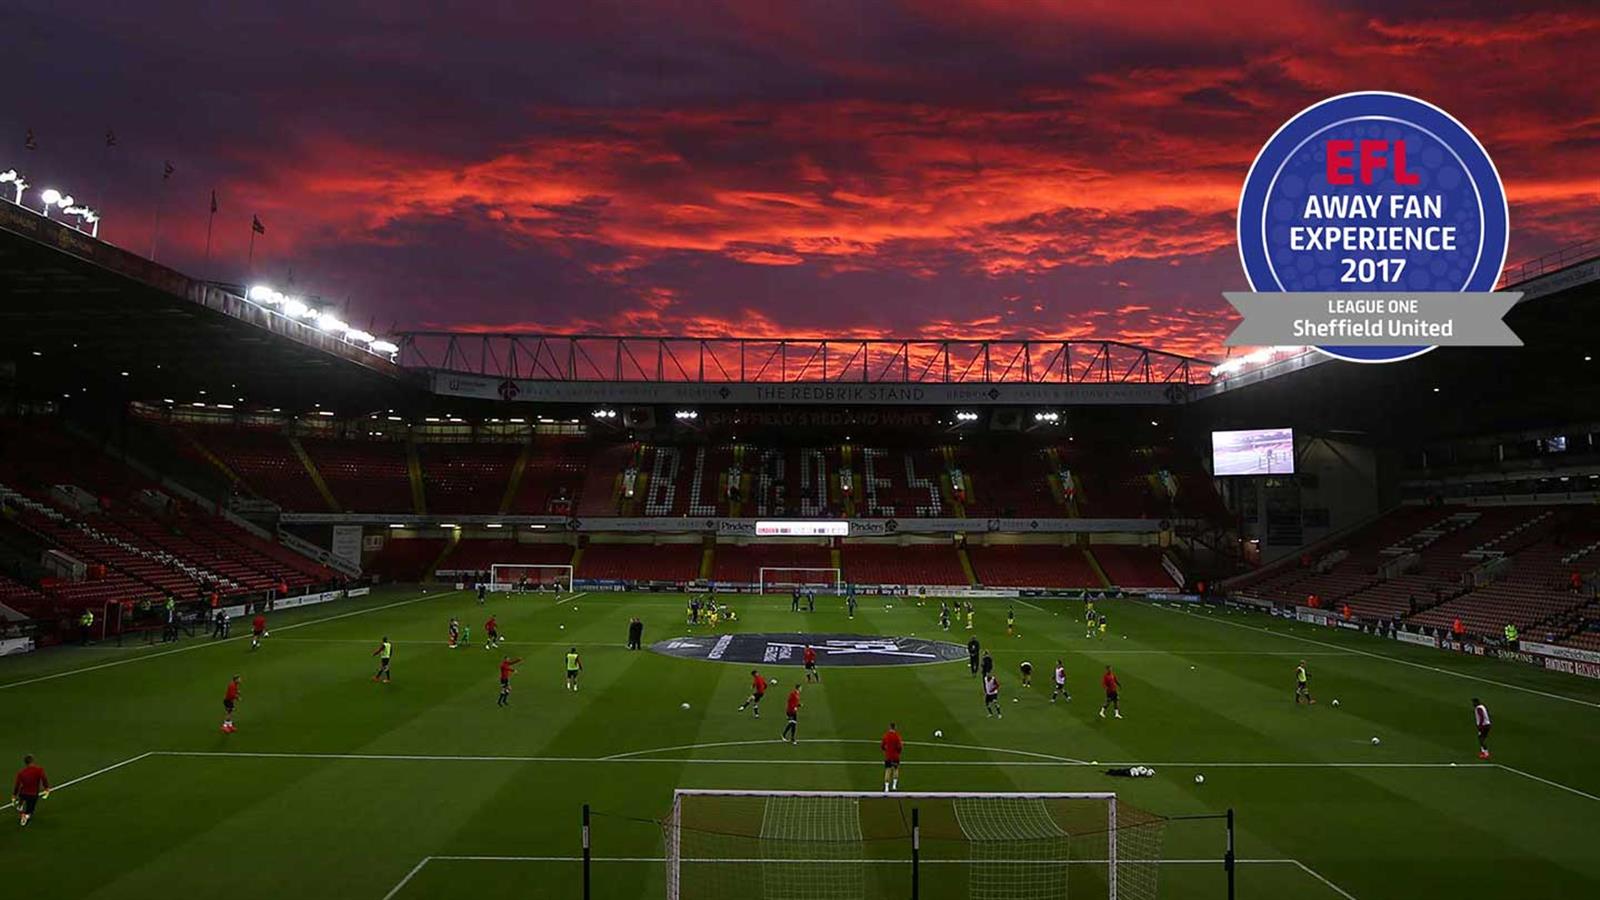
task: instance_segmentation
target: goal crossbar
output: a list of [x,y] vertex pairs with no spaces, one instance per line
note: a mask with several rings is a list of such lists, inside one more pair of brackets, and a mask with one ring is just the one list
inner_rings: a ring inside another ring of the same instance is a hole
[[787,587],[812,587],[817,586],[816,582],[802,581],[788,581],[775,579],[769,580],[769,573],[817,573],[831,575],[833,592],[837,593],[842,590],[842,572],[840,568],[832,567],[765,566],[758,569],[758,592],[763,594],[768,585]]
[[530,588],[538,589],[553,584],[558,589],[572,590],[574,567],[569,564],[542,564],[496,563],[491,565],[489,587],[490,591],[505,592],[518,590],[522,577],[527,575]]

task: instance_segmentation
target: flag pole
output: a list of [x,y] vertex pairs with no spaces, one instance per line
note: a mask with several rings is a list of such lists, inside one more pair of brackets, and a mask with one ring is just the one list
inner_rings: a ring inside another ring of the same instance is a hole
[[158,201],[155,210],[151,249],[149,255],[150,260],[153,262],[156,260],[162,205],[164,201],[165,189],[165,183],[164,181],[162,187],[158,195]]
[[202,280],[208,281],[210,273],[209,267],[212,245],[212,235],[214,220],[218,207],[215,189],[212,190],[210,202],[204,260],[202,271]]
[[247,265],[248,274],[253,276],[253,254],[255,239],[258,234],[264,235],[266,230],[264,225],[260,221],[259,214],[253,214],[251,224],[251,232]]
[[153,263],[156,259],[159,237],[159,233],[162,209],[164,202],[167,183],[174,172],[175,168],[170,161],[165,161],[163,168],[162,181],[158,195],[153,228],[151,249],[149,257]]

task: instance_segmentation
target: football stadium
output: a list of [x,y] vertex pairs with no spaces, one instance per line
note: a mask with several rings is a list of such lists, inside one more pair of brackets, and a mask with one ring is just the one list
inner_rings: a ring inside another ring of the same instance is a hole
[[[731,328],[567,328],[444,322],[384,329],[342,290],[323,296],[273,262],[260,214],[237,261],[213,260],[213,235],[155,205],[150,245],[100,234],[100,213],[17,167],[0,182],[0,724],[0,755],[19,769],[0,826],[0,893],[15,898],[473,898],[1228,900],[1600,896],[1594,825],[1600,800],[1600,371],[1591,330],[1600,304],[1600,244],[1563,219],[1559,244],[1499,272],[1519,347],[1441,346],[1384,366],[1349,362],[1307,345],[1197,351],[1191,342],[1076,336],[975,337],[961,323],[894,330]],[[463,249],[429,231],[443,271]],[[161,228],[188,249],[158,262]],[[345,263],[350,278],[377,277],[373,261]]]
[[[1225,366],[1119,343],[709,339],[403,334],[388,352],[330,333],[271,287],[199,282],[15,208],[2,209],[8,391],[3,453],[5,645],[0,684],[8,748],[46,759],[57,790],[26,831],[0,831],[0,857],[18,896],[453,896],[902,896],[909,888],[918,813],[921,890],[931,897],[1223,896],[1355,897],[1517,891],[1530,870],[1564,896],[1594,890],[1600,875],[1589,841],[1600,647],[1594,410],[1600,407],[1581,322],[1595,301],[1600,262],[1577,251],[1512,272],[1527,297],[1511,320],[1532,351],[1437,351],[1399,367],[1349,367],[1297,348]],[[885,795],[879,739],[892,721],[904,740],[904,773]],[[1472,726],[1475,697],[1495,715],[1493,755],[1480,758]],[[783,739],[786,697],[800,689],[795,741]],[[238,675],[238,708],[221,732],[223,690]],[[991,660],[1000,698],[985,706],[981,657]],[[1102,717],[1105,673],[1117,677],[1120,704]],[[747,710],[755,670],[776,696]],[[1306,704],[1293,698],[1298,666],[1309,672]],[[252,877],[215,862],[243,852]],[[499,663],[515,664],[502,705]],[[569,691],[567,653],[583,668]]]

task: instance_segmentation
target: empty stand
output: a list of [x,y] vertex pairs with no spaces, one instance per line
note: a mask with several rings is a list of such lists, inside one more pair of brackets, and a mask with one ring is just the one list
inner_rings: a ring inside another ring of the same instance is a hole
[[366,570],[385,581],[418,582],[425,578],[430,567],[445,549],[447,542],[445,538],[391,538],[385,542],[381,550],[366,563]]
[[213,427],[184,429],[174,438],[178,451],[195,466],[214,467],[213,462],[204,454],[208,451],[239,477],[247,489],[287,510],[298,511],[326,511],[329,507],[285,436],[279,432],[239,428]]
[[405,446],[397,442],[368,442],[307,438],[302,440],[303,447],[341,508],[348,511],[403,514],[413,510],[410,477]]
[[828,547],[816,544],[745,544],[718,543],[715,549],[712,578],[720,582],[755,583],[759,582],[759,570],[764,567],[821,568],[832,568],[832,557]]
[[883,543],[849,543],[842,548],[843,577],[846,582],[861,584],[928,585],[949,585],[964,586],[969,582],[953,545],[946,543],[918,543],[902,545]]
[[1049,544],[995,544],[983,546],[969,546],[967,550],[974,572],[980,584],[987,586],[1026,587],[1098,588],[1104,586],[1078,547]]
[[[582,508],[591,446],[586,439],[570,437],[538,435],[529,449],[527,462],[508,512],[512,514],[539,515],[567,515]],[[496,496],[478,511],[494,514],[500,498]]]
[[702,556],[702,546],[698,543],[669,543],[652,545],[633,543],[608,543],[592,542],[582,551],[574,576],[579,579],[600,580],[656,580],[689,581],[698,577]]
[[495,564],[550,565],[570,565],[575,548],[569,544],[552,542],[524,542],[511,539],[462,539],[440,563],[439,571],[487,571]]
[[969,483],[969,499],[965,505],[968,516],[985,517],[1057,517],[1065,515],[1065,510],[1052,493],[1041,450],[1029,448],[993,448],[963,447],[955,453],[955,460]]
[[1162,564],[1162,549],[1157,547],[1109,544],[1095,544],[1090,550],[1113,586],[1124,588],[1156,588],[1170,590],[1177,586]]
[[438,444],[418,443],[417,449],[422,471],[427,511],[433,514],[488,514],[496,512],[509,484],[514,467],[522,448],[519,444],[465,443]]

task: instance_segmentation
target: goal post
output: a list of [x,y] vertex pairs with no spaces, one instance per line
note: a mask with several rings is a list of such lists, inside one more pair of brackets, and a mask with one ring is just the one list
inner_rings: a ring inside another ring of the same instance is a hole
[[803,589],[810,588],[824,588],[835,594],[843,594],[841,569],[834,567],[778,567],[769,566],[758,568],[758,593],[765,594],[768,590],[779,591],[790,591],[797,586]]
[[507,564],[497,563],[490,566],[489,589],[494,592],[543,591],[553,589],[556,593],[572,592],[574,569],[570,564]]
[[1154,900],[1166,819],[1129,806],[1112,793],[1010,793],[755,791],[679,789],[662,827],[665,845],[668,900],[831,900],[903,900],[906,896],[966,900]]

